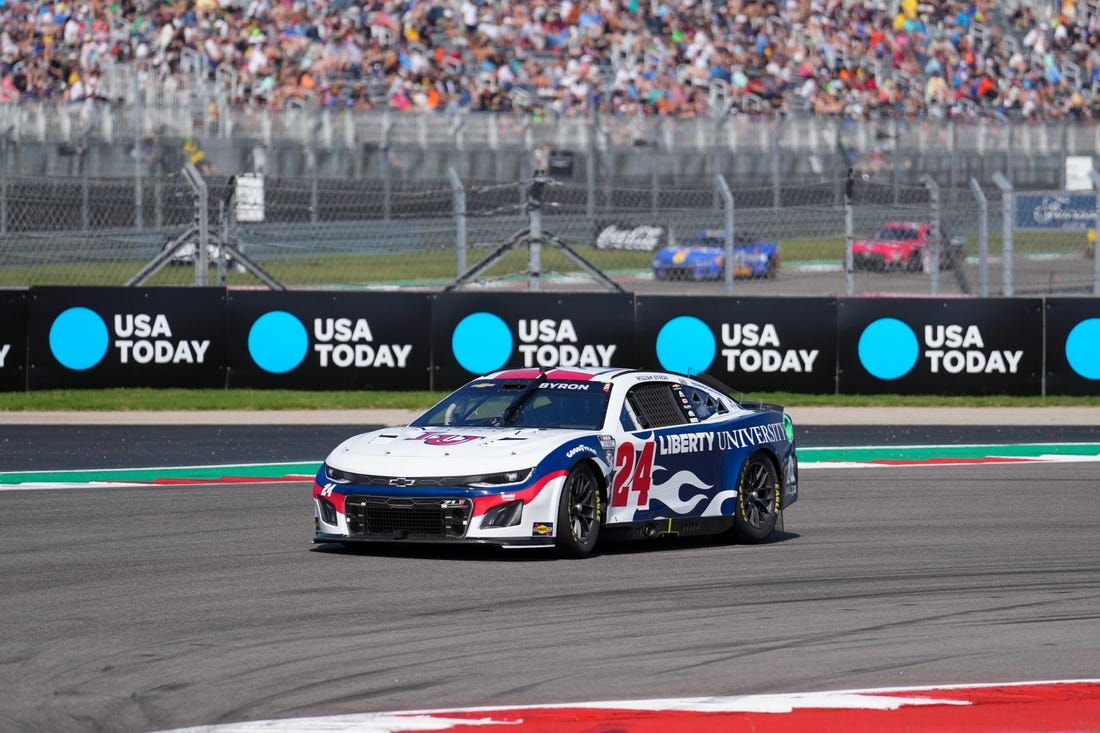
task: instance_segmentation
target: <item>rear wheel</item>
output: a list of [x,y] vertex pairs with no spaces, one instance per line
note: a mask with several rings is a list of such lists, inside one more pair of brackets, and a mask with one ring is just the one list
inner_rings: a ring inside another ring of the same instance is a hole
[[775,530],[780,510],[780,483],[775,465],[764,453],[754,453],[743,465],[738,483],[733,532],[734,539],[741,542],[756,543],[764,540]]
[[598,482],[592,469],[587,464],[579,464],[572,469],[566,478],[559,503],[556,547],[559,555],[574,558],[584,557],[592,552],[599,534],[602,518],[602,504]]

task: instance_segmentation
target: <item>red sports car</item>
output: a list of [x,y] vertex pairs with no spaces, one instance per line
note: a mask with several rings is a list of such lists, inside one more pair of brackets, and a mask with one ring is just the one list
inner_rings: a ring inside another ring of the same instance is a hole
[[[918,272],[926,269],[925,252],[930,243],[931,225],[911,222],[886,222],[869,239],[853,241],[853,269],[858,270],[874,270],[878,271],[899,270]],[[964,242],[961,238],[943,235],[940,260],[940,269],[953,269],[964,260]]]

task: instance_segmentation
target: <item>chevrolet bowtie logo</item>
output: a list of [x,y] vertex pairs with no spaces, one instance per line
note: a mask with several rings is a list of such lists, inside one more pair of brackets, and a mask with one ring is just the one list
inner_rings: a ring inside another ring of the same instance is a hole
[[415,480],[408,478],[392,478],[387,481],[388,485],[396,487],[409,487],[415,485]]

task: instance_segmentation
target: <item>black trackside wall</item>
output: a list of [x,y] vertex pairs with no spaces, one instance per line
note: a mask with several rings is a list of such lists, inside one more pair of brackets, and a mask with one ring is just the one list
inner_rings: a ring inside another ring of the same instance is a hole
[[1043,354],[1043,316],[1041,299],[1005,299],[855,298],[839,300],[837,321],[839,389],[841,393],[881,393],[975,395],[991,394],[1034,395],[1041,394]]
[[1046,305],[1045,350],[1046,354],[1046,386],[1048,394],[1093,395],[1100,393],[1100,300],[1081,298],[1047,298]]
[[36,288],[0,291],[0,390],[127,387],[449,390],[480,374],[502,368],[571,366],[663,368],[684,373],[706,372],[743,392],[950,394],[1100,395],[1100,298],[737,298],[588,293],[454,293],[228,290],[220,288]]
[[413,293],[367,293],[229,291],[226,320],[228,339],[228,379],[229,387],[356,390],[363,389],[398,390],[427,390],[431,363],[429,295]]
[[836,389],[836,335],[835,330],[836,300],[831,298],[688,298],[673,296],[636,298],[636,332],[640,364],[685,373],[706,372],[740,391],[786,391],[806,393],[833,393]]
[[225,388],[225,289],[215,288],[186,288],[42,287],[29,290],[29,320],[28,389],[74,388],[153,387]]
[[0,291],[0,391],[25,391],[27,384],[26,372],[28,360],[27,351],[28,294],[24,291]]
[[636,366],[634,315],[634,297],[628,294],[542,294],[441,293],[435,296],[432,311],[433,389],[444,390],[456,388],[478,375],[507,367]]

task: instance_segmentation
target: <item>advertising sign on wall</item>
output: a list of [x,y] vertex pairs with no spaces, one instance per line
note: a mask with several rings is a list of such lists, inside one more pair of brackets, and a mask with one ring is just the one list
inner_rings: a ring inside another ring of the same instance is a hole
[[29,367],[28,382],[30,389],[132,387],[171,387],[208,388],[225,386],[224,360],[225,290],[218,288],[128,288],[94,287],[83,288],[45,287],[31,289],[29,304]]
[[958,394],[1040,394],[1042,381],[1043,327],[1042,299],[971,299],[872,298],[838,300],[839,389],[841,393]]
[[686,298],[671,296],[638,297],[636,307],[639,356],[644,364],[682,373],[694,374],[706,372],[732,387],[743,392],[792,391],[807,393],[833,393],[836,388],[836,339],[835,324],[836,300],[828,298],[728,298],[724,297]]
[[597,249],[614,250],[654,251],[665,244],[668,236],[668,231],[663,225],[655,224],[637,224],[625,222],[610,221],[599,221],[596,225],[595,245]]
[[1047,298],[1046,303],[1046,394],[1083,395],[1100,395],[1100,300],[1093,298]]
[[1096,199],[1093,194],[1057,192],[1040,192],[1015,195],[1015,228],[1020,229],[1079,229],[1083,230],[1095,227],[1097,218]]
[[414,293],[357,293],[245,291],[229,293],[227,306],[228,376],[229,387],[312,389],[372,389],[395,390],[428,388],[430,360],[429,295]]
[[0,391],[23,391],[27,389],[26,365],[27,361],[27,293],[19,291],[0,291]]
[[435,298],[432,320],[432,340],[435,347],[433,388],[443,390],[456,388],[475,376],[507,367],[605,366],[610,367],[635,366],[633,321],[634,317],[633,297],[629,295],[584,293],[567,295],[535,293],[520,294],[442,293]]

